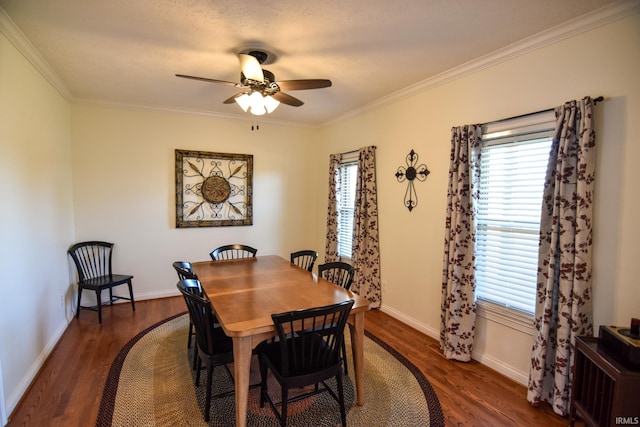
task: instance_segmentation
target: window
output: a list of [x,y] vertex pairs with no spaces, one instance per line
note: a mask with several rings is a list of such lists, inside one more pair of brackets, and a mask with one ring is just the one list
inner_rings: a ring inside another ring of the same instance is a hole
[[481,156],[478,210],[476,226],[476,267],[477,299],[532,315],[535,310],[540,220],[543,190],[554,126],[553,117],[544,114],[527,118],[528,124],[524,124],[522,119],[506,123],[501,123],[502,129],[492,129],[490,125],[483,129],[483,143]]
[[355,198],[357,174],[357,158],[355,159],[351,156],[344,155],[340,168],[340,177],[341,183],[337,201],[338,217],[338,254],[341,260],[345,261],[349,261],[352,255],[353,225]]

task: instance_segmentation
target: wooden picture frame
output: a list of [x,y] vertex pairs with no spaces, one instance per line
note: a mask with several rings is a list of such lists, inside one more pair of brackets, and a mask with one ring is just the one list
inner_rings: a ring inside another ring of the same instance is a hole
[[245,226],[253,224],[252,188],[253,184],[253,156],[245,154],[234,154],[184,150],[175,149],[176,206],[176,228],[231,226]]

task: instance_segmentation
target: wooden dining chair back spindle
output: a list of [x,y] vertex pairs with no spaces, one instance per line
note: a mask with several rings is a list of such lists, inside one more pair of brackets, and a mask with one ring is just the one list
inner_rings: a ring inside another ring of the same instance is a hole
[[299,250],[301,251],[292,252],[290,255],[290,259],[291,263],[310,272],[312,272],[316,260],[318,256],[317,252],[313,250]]
[[[343,360],[340,355],[340,348],[347,319],[354,304],[353,299],[336,304],[321,307],[275,314],[271,316],[277,332],[278,341],[263,342],[258,348],[261,376],[261,388],[260,407],[267,401],[282,427],[286,425],[288,403],[296,401],[327,391],[339,404],[342,426],[346,427],[346,416],[342,378],[342,368]],[[281,387],[281,412],[277,410],[276,405],[268,393],[267,384],[267,374],[269,369]],[[289,398],[289,390],[305,387],[310,385],[317,385],[312,390]],[[325,381],[332,378],[336,380],[337,394]],[[309,420],[309,425],[313,424],[313,420]]]
[[248,258],[255,257],[258,250],[250,246],[239,244],[233,244],[231,245],[226,245],[219,247],[215,249],[210,253],[210,257],[215,261],[220,260],[235,259]]
[[[204,361],[206,369],[206,391],[204,419],[208,422],[212,395],[212,385],[214,368],[218,366],[225,366],[227,374],[232,378],[231,374],[226,365],[233,362],[233,340],[225,334],[222,328],[214,327],[214,321],[215,315],[210,302],[203,293],[199,281],[194,279],[186,279],[178,282],[177,287],[183,296],[195,328],[197,360],[195,386],[199,386],[201,366]],[[234,389],[226,392],[218,394],[214,398],[224,397],[234,394]]]
[[[134,312],[135,306],[132,284],[132,275],[113,274],[112,267],[113,243],[98,241],[87,241],[74,244],[67,251],[73,260],[78,274],[78,289],[76,318],[80,317],[80,309],[89,309],[97,312],[99,323],[102,323],[102,305],[110,305],[119,300],[130,300]],[[82,293],[84,289],[94,291],[96,295],[96,306],[81,306]],[[113,288],[124,284],[128,285],[129,297],[114,295]],[[102,302],[102,290],[109,290],[109,301]]]

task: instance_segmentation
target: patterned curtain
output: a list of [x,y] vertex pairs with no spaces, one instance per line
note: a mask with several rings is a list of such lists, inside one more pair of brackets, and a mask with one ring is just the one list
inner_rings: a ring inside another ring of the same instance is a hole
[[341,154],[330,154],[329,179],[329,190],[328,201],[327,224],[326,242],[325,253],[325,262],[332,262],[339,260],[337,246],[339,229],[337,203],[337,198],[340,193],[340,182],[341,184],[340,172]]
[[536,405],[542,400],[550,403],[556,413],[566,417],[570,407],[571,368],[573,364],[576,336],[593,334],[591,295],[592,208],[595,165],[595,134],[593,120],[593,100],[587,97],[580,101],[571,101],[555,109],[556,124],[545,185],[541,218],[536,313],[534,324],[536,331],[532,354],[527,398],[531,404]]
[[474,337],[476,309],[475,301],[474,228],[475,215],[474,200],[478,195],[478,183],[480,170],[481,132],[480,124],[452,128],[450,164],[446,214],[441,313],[440,347],[446,358],[461,361],[470,361]]
[[371,308],[379,308],[381,304],[381,290],[379,244],[378,231],[378,214],[375,163],[375,146],[370,146],[359,149],[354,216],[352,259],[355,271],[352,290],[371,302]]

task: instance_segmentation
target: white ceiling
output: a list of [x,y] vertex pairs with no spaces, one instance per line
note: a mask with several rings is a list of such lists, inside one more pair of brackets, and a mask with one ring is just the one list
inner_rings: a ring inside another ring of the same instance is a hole
[[277,61],[265,67],[274,73],[277,80],[323,78],[333,80],[330,88],[288,92],[306,103],[300,107],[280,106],[268,119],[304,123],[321,123],[343,116],[403,89],[613,3],[615,0],[318,0],[237,1],[189,0],[0,0],[0,6],[51,68],[72,100],[142,106],[229,115],[245,115],[236,104],[224,105],[223,101],[238,91],[235,87],[174,77],[178,73],[237,82],[239,78],[239,64],[236,53],[248,46],[262,47],[278,55]]

